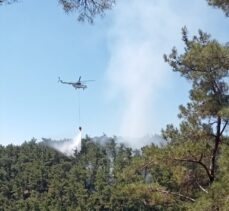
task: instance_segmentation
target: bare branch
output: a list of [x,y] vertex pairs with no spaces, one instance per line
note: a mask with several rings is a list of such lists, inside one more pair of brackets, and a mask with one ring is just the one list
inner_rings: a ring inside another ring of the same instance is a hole
[[203,157],[203,153],[202,152],[199,160],[199,162],[201,162]]
[[196,181],[196,183],[200,189],[206,193],[208,193],[208,191],[204,188]]
[[212,125],[217,123],[217,121],[213,121],[215,122],[209,122],[208,124]]
[[226,121],[220,133],[220,137],[222,135],[225,129],[228,124],[229,120],[226,120]]
[[192,198],[188,196],[184,195],[180,193],[172,192],[157,188],[155,189],[150,190],[154,192],[157,191],[155,192],[160,192],[165,194],[169,194],[181,197],[182,198],[186,199],[190,201],[195,202],[195,199]]

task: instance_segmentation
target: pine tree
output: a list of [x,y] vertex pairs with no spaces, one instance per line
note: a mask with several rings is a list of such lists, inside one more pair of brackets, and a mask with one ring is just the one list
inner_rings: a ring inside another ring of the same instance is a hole
[[226,16],[229,16],[229,0],[207,0],[209,5],[216,6],[214,7],[219,7],[221,9],[225,12]]
[[214,181],[217,170],[217,159],[219,155],[220,146],[229,121],[229,90],[228,86],[229,66],[229,46],[226,44],[221,44],[214,39],[210,39],[210,35],[205,33],[200,30],[199,35],[189,39],[187,35],[187,30],[184,26],[182,30],[183,36],[183,40],[185,44],[185,50],[183,54],[178,55],[177,51],[174,47],[170,56],[164,56],[166,62],[168,62],[175,72],[179,72],[185,78],[192,83],[192,88],[190,91],[190,102],[185,106],[180,106],[180,112],[179,116],[182,120],[179,130],[175,130],[174,127],[168,127],[163,133],[165,138],[178,144],[182,143],[181,150],[185,153],[176,160],[178,161],[191,163],[200,167],[205,173],[210,184]]

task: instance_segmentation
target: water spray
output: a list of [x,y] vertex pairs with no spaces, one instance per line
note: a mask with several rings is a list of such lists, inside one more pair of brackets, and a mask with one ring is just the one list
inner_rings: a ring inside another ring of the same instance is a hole
[[73,156],[76,154],[74,153],[79,153],[81,150],[81,143],[82,135],[81,130],[73,139],[64,141],[52,142],[48,143],[48,146],[60,152],[69,157]]

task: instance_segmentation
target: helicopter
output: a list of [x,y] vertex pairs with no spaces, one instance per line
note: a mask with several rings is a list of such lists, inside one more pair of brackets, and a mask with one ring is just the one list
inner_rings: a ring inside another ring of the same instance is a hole
[[58,82],[63,83],[61,84],[66,84],[71,85],[76,89],[83,89],[83,90],[87,88],[87,85],[84,83],[90,82],[95,80],[89,80],[81,81],[81,76],[80,76],[77,82],[65,82],[60,79],[60,77],[58,77]]

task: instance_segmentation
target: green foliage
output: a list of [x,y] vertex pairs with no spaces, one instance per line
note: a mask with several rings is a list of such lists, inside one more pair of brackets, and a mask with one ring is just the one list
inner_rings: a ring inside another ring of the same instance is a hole
[[37,144],[34,139],[19,146],[10,145],[6,147],[0,146],[0,210],[104,210],[108,209],[112,206],[111,201],[112,189],[117,180],[118,171],[126,167],[131,159],[131,150],[123,145],[117,145],[114,140],[110,138],[104,143],[98,143],[88,138],[82,141],[82,151],[71,158],[65,156],[42,144]]
[[187,210],[196,210],[211,211],[218,210],[227,211],[229,206],[229,174],[228,176],[229,168],[229,163],[228,159],[229,153],[229,147],[228,145],[224,145],[221,152],[223,156],[221,156],[218,163],[219,165],[219,173],[213,185],[209,188],[208,193],[203,195],[199,198],[198,199],[195,204],[187,204]]
[[[104,15],[105,11],[111,9],[115,3],[115,0],[58,0],[60,5],[62,5],[65,12],[68,13],[77,12],[78,14],[78,20],[81,21],[85,21],[85,20],[91,23],[93,23],[94,19],[97,15]],[[0,0],[0,5],[5,4],[9,4],[19,1],[17,0]]]
[[163,135],[167,140],[181,144],[181,154],[179,155],[177,160],[189,162],[201,166],[205,171],[211,183],[215,179],[215,175],[217,168],[217,158],[219,153],[220,147],[225,131],[228,126],[229,90],[228,84],[229,68],[229,46],[227,45],[221,44],[215,40],[211,40],[209,35],[199,30],[199,35],[189,39],[187,35],[187,30],[184,26],[182,30],[183,36],[183,40],[185,44],[185,52],[179,56],[175,47],[169,56],[164,56],[166,62],[170,64],[174,71],[178,72],[187,79],[192,82],[192,88],[190,91],[190,102],[185,106],[180,106],[180,112],[179,116],[182,120],[179,131],[171,126],[167,126],[167,130],[163,131]]
[[211,5],[215,7],[217,7],[221,9],[225,12],[226,16],[229,16],[229,0],[207,0],[209,5]]
[[104,14],[104,11],[110,9],[114,5],[115,1],[116,0],[59,0],[59,2],[67,13],[72,12],[78,11],[79,15],[77,20],[82,21],[86,20],[92,23],[95,16],[99,14],[101,15]]
[[[152,145],[143,147],[139,153],[133,153],[131,149],[122,144],[117,144],[114,139],[108,138],[103,144],[88,137],[82,141],[82,151],[71,158],[67,157],[40,143],[36,143],[34,139],[19,146],[8,145],[7,147],[0,146],[0,210],[95,210],[153,210],[157,211],[168,210],[227,210],[228,205],[229,181],[228,173],[229,169],[228,157],[229,153],[228,137],[224,138],[220,152],[221,155],[217,161],[217,173],[214,182],[210,187],[206,178],[206,173],[202,167],[193,163],[185,162],[181,162],[176,158],[184,158],[189,152],[189,148],[193,156],[197,156],[204,148],[204,142],[193,143],[192,140],[179,142],[182,136],[176,141],[172,141],[160,146]],[[174,138],[182,134],[176,130],[176,135]]]

